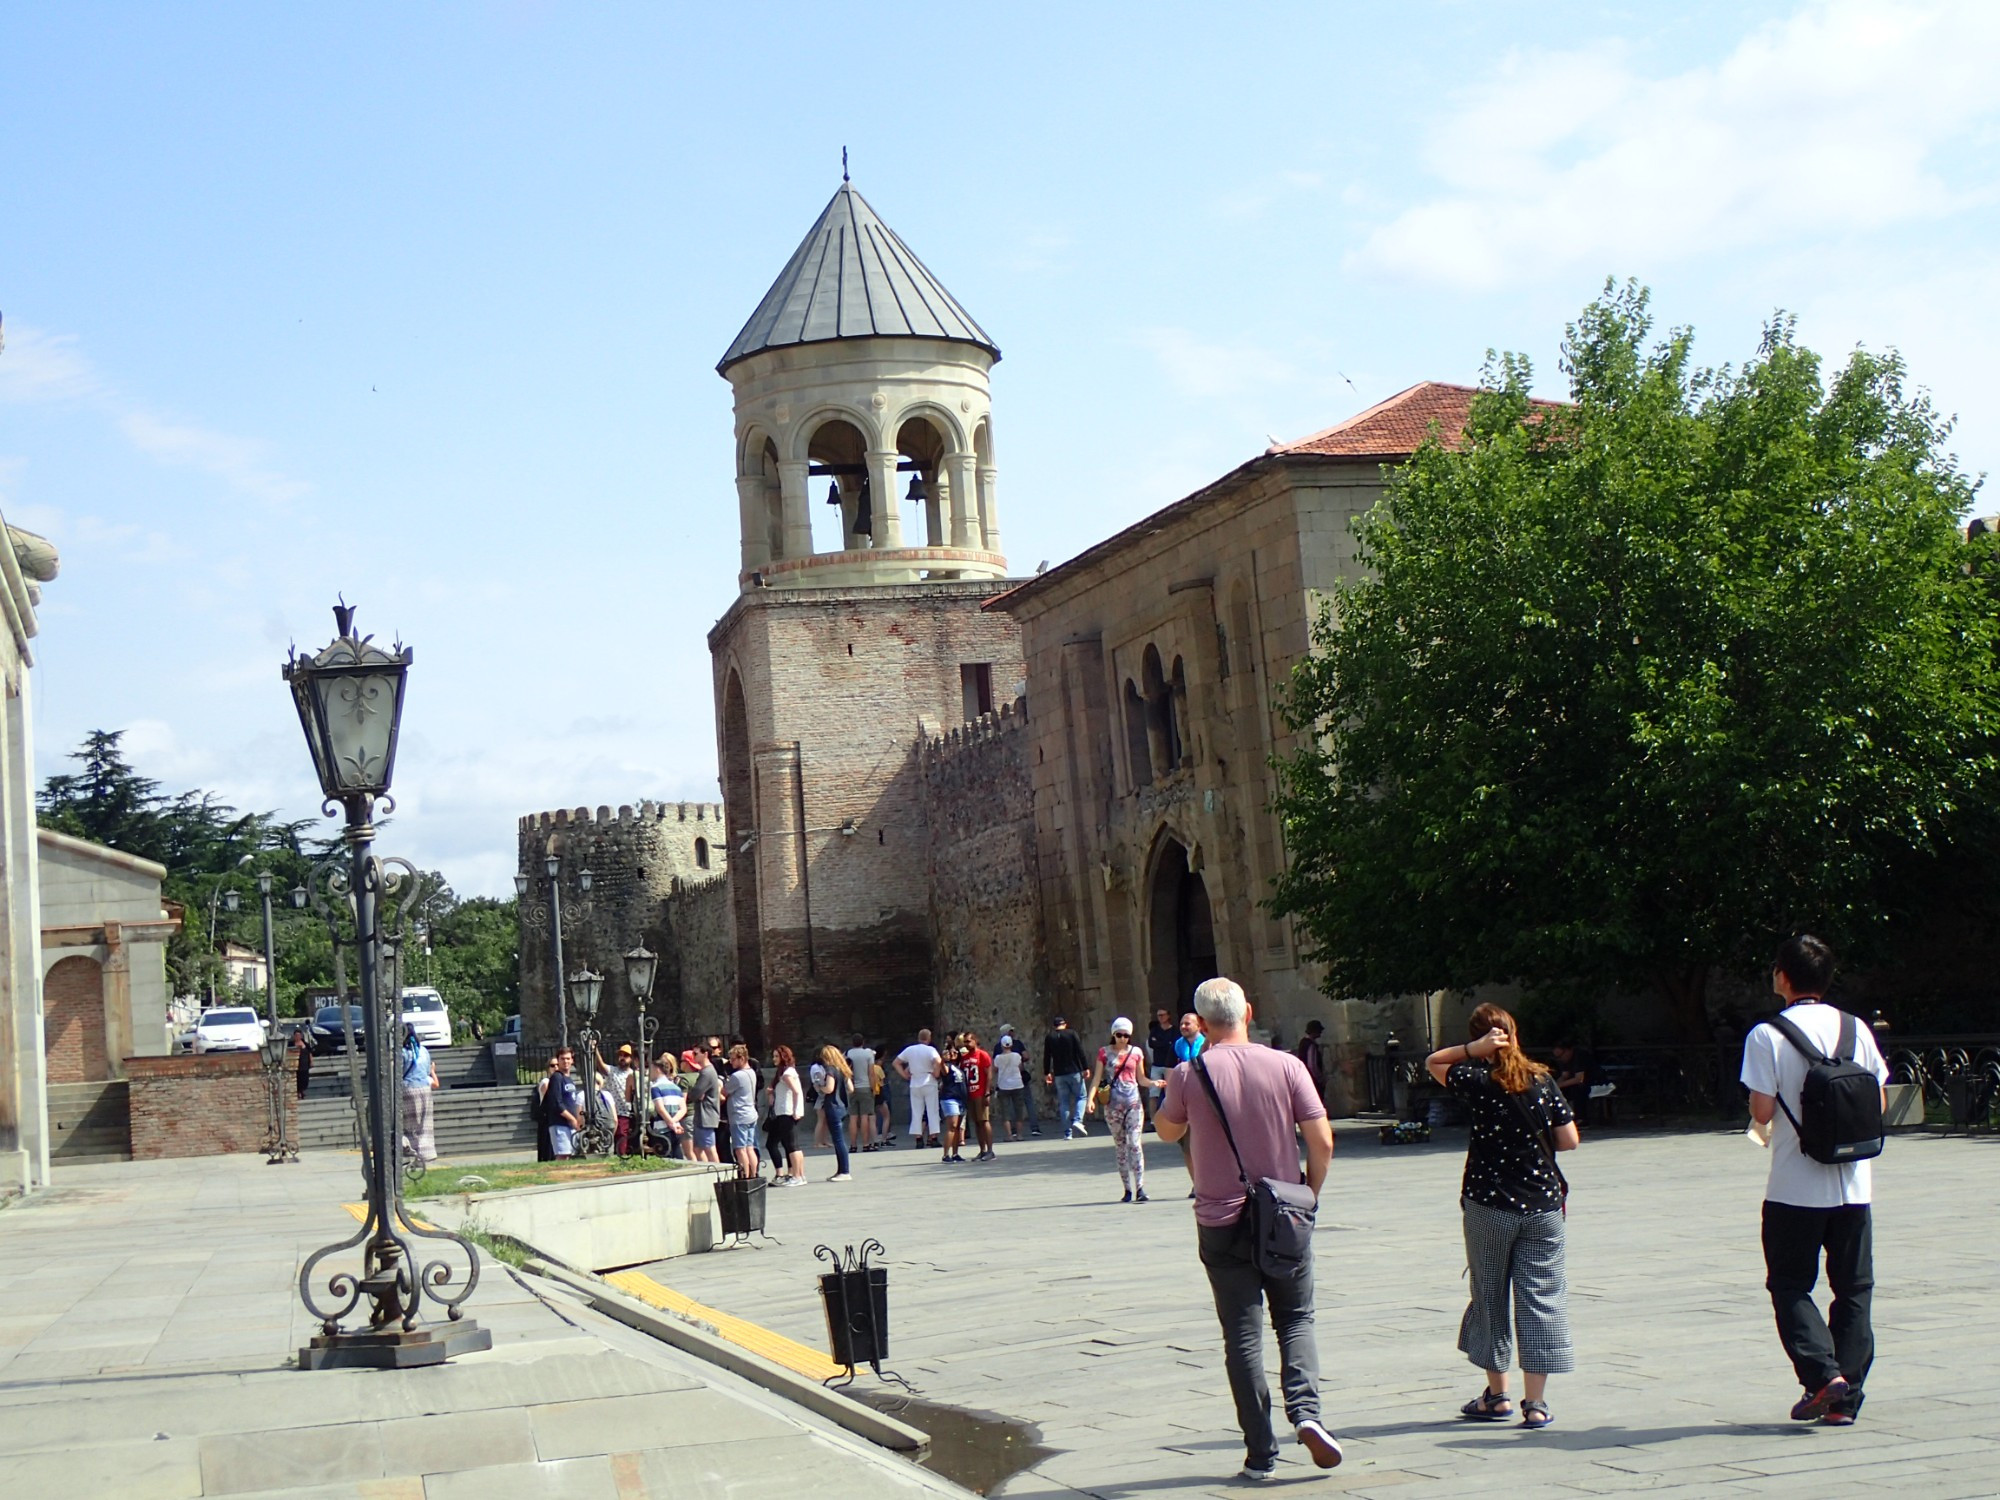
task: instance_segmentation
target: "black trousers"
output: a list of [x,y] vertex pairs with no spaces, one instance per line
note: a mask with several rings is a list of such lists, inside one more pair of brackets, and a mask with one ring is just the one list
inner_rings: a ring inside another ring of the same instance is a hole
[[[1871,1209],[1867,1204],[1833,1208],[1807,1208],[1766,1201],[1763,1207],[1762,1241],[1778,1333],[1803,1387],[1817,1392],[1837,1374],[1845,1377],[1853,1390],[1842,1409],[1858,1409],[1860,1392],[1875,1355],[1870,1313],[1873,1286]],[[1833,1299],[1828,1317],[1823,1318],[1813,1299],[1822,1253]]]

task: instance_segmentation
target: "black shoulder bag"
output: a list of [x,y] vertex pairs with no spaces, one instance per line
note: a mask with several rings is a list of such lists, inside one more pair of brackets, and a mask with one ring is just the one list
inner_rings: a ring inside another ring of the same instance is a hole
[[1558,1163],[1551,1134],[1528,1106],[1524,1093],[1518,1094],[1501,1088],[1500,1092],[1516,1111],[1559,1186],[1561,1195],[1561,1210],[1566,1218],[1570,1187]]
[[1252,1182],[1248,1177],[1224,1111],[1202,1055],[1193,1059],[1193,1071],[1201,1078],[1237,1164],[1247,1196],[1246,1210],[1252,1228],[1252,1259],[1260,1274],[1276,1279],[1294,1279],[1309,1265],[1317,1204],[1311,1188],[1302,1182],[1289,1182],[1268,1177]]

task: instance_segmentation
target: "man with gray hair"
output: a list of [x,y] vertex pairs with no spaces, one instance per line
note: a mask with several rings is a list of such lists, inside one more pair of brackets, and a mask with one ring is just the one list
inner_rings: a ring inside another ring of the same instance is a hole
[[1257,1266],[1249,1193],[1260,1178],[1296,1183],[1300,1178],[1295,1129],[1306,1145],[1305,1181],[1317,1200],[1333,1154],[1333,1137],[1326,1109],[1298,1057],[1250,1042],[1247,1029],[1252,1010],[1241,987],[1230,979],[1213,977],[1195,990],[1195,1009],[1206,1025],[1207,1044],[1193,1061],[1182,1062],[1171,1072],[1155,1124],[1163,1141],[1189,1140],[1199,1255],[1208,1276],[1224,1338],[1226,1369],[1247,1452],[1241,1478],[1266,1481],[1274,1477],[1278,1446],[1271,1422],[1270,1395],[1264,1372],[1262,1314],[1266,1299],[1279,1345],[1284,1408],[1298,1441],[1322,1469],[1341,1463],[1341,1445],[1321,1419],[1314,1317],[1313,1261],[1309,1250],[1292,1274],[1271,1276]]

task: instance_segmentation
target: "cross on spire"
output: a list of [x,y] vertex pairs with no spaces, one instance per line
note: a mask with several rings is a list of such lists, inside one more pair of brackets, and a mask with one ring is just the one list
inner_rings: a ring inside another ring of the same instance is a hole
[[843,184],[850,181],[849,173],[848,148],[843,144],[842,151]]

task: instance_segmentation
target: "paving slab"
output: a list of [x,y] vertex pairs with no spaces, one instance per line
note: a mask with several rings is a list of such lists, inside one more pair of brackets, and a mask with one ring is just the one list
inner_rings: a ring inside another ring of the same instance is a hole
[[306,1256],[353,1233],[354,1164],[330,1155],[279,1169],[249,1157],[123,1164],[60,1172],[52,1190],[0,1211],[0,1417],[0,1496],[47,1495],[69,1500],[277,1500],[431,1500],[435,1497],[753,1495],[778,1479],[770,1454],[790,1455],[833,1496],[964,1496],[950,1483],[721,1371],[599,1316],[572,1299],[546,1298],[500,1265],[485,1263],[469,1311],[494,1333],[495,1348],[428,1370],[299,1372],[292,1362],[318,1322],[298,1301],[295,1279]]
[[[1463,1305],[1464,1254],[1457,1198],[1464,1135],[1445,1132],[1427,1147],[1385,1148],[1353,1123],[1343,1124],[1317,1242],[1318,1329],[1327,1417],[1347,1442],[1347,1464],[1324,1476],[1288,1453],[1279,1470],[1283,1492],[1418,1497],[1492,1493],[1770,1495],[1828,1493],[1830,1474],[1885,1489],[1927,1483],[1939,1493],[2000,1494],[2000,1458],[1987,1404],[1967,1397],[2000,1382],[2000,1342],[1974,1310],[1991,1298],[1990,1246],[2000,1237],[2000,1146],[1961,1138],[1897,1137],[1878,1166],[1875,1318],[1879,1354],[1862,1423],[1845,1431],[1789,1423],[1796,1386],[1773,1332],[1757,1234],[1766,1156],[1733,1131],[1595,1133],[1570,1161],[1569,1276],[1580,1373],[1550,1383],[1558,1426],[1544,1433],[1464,1425],[1454,1414],[1482,1382],[1453,1346]],[[890,1273],[890,1367],[915,1381],[925,1399],[1034,1424],[1051,1455],[998,1491],[1004,1497],[1240,1493],[1228,1480],[1242,1460],[1178,1153],[1147,1136],[1149,1205],[1121,1205],[1108,1139],[1004,1146],[998,1163],[941,1166],[935,1153],[893,1149],[855,1157],[853,1182],[771,1194],[768,1243],[644,1268],[673,1291],[824,1348],[813,1246],[883,1241]],[[815,1150],[807,1173],[823,1180],[831,1164]]]

